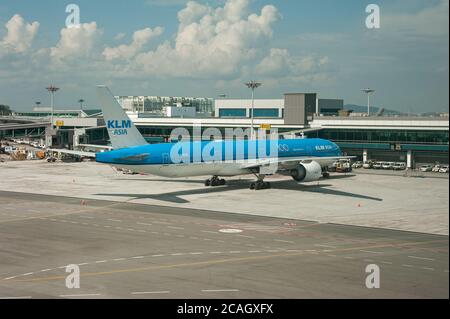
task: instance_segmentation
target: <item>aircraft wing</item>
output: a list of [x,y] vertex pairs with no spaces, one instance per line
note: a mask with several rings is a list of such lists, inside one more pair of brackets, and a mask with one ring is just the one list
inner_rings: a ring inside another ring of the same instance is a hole
[[49,149],[49,151],[54,152],[65,154],[73,155],[81,157],[88,157],[95,158],[95,154],[97,153],[92,152],[76,151],[72,150],[60,149]]
[[323,157],[309,157],[305,156],[303,157],[281,157],[271,158],[257,159],[253,161],[243,164],[242,168],[246,168],[249,169],[253,168],[257,168],[274,164],[278,164],[282,166],[288,167],[292,167],[297,165],[302,162],[315,161],[322,165],[336,161],[342,159],[351,159],[357,156],[345,156]]

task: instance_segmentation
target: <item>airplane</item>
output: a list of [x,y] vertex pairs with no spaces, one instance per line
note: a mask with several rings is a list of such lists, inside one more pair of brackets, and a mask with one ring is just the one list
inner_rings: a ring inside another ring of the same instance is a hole
[[[113,150],[95,153],[95,161],[131,171],[168,177],[213,176],[205,181],[205,186],[218,186],[227,183],[222,177],[252,174],[256,175],[256,181],[250,184],[250,189],[258,190],[270,188],[270,183],[264,181],[265,176],[277,173],[284,175],[289,175],[297,182],[309,182],[318,180],[323,176],[328,177],[327,167],[337,160],[345,158],[351,158],[355,156],[344,156],[336,144],[328,140],[317,138],[283,139],[269,140],[229,140],[195,141],[171,143],[148,144],[108,88],[101,84],[97,88],[97,94],[101,107]],[[268,150],[272,145],[276,145],[278,151],[276,156],[261,155],[250,151],[265,145]],[[202,153],[212,148],[220,156],[209,159],[202,156],[195,156],[194,150],[198,150]],[[173,160],[173,154],[180,153],[174,149],[184,149],[189,151],[181,155],[182,161]],[[226,157],[225,152],[230,149],[236,152],[232,157]],[[241,149],[241,157],[236,156]]]

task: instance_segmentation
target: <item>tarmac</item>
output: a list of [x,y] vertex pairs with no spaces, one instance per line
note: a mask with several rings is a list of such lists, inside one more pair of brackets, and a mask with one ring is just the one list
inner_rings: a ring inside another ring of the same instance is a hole
[[[41,161],[0,163],[0,298],[338,298],[449,298],[448,257],[448,179],[359,174],[339,175],[318,182],[299,185],[282,176],[271,177],[272,189],[256,191],[247,189],[252,176],[229,179],[227,185],[213,188],[203,186],[203,178],[172,180],[146,175],[124,175],[98,163],[49,163]],[[66,288],[66,265],[77,265],[80,270],[80,288]],[[368,265],[376,265],[380,271],[380,287],[369,289],[366,285]]]

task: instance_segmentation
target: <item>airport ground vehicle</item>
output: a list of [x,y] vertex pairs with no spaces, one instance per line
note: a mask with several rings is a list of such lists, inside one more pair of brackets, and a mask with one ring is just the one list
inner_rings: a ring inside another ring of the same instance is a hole
[[336,172],[344,173],[353,171],[352,170],[352,167],[350,163],[350,160],[346,160],[344,159],[336,162]]
[[440,167],[439,172],[442,173],[449,173],[449,167],[448,165],[444,165]]
[[382,169],[393,169],[394,162],[383,162],[382,165]]
[[426,165],[421,165],[419,169],[420,169],[420,171],[424,172],[428,172],[432,171],[433,166],[430,164],[424,164]]
[[382,162],[375,162],[372,167],[375,169],[381,169],[382,167]]
[[439,171],[441,167],[441,165],[439,164],[437,164],[433,166],[432,171],[433,172],[439,172]]
[[365,169],[369,169],[373,167],[373,161],[367,161],[363,163],[363,168]]
[[17,151],[18,150],[17,147],[13,146],[6,146],[4,150],[6,154],[7,153],[12,153]]
[[396,170],[402,170],[406,169],[406,163],[402,162],[395,162],[393,166],[393,169]]
[[357,168],[361,168],[363,167],[363,163],[360,161],[356,161],[356,162],[352,164],[352,168],[359,169]]

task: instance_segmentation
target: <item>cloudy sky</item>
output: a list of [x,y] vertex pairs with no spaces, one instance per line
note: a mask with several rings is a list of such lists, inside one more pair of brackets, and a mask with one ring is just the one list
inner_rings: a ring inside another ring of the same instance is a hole
[[[249,97],[249,92],[242,83],[252,78],[262,82],[263,86],[257,90],[257,97],[280,98],[287,92],[318,92],[322,98],[342,98],[348,103],[364,105],[367,100],[360,90],[366,86],[377,90],[374,100],[375,105],[402,111],[424,112],[448,110],[449,101],[448,0],[398,0],[374,1],[350,0],[346,1],[328,0],[212,0],[208,1],[156,0],[76,0],[72,1],[48,0],[1,0],[0,5],[0,104],[7,104],[17,110],[31,109],[36,100],[49,105],[49,96],[44,87],[52,83],[60,87],[56,101],[56,108],[76,107],[78,99],[83,98],[89,106],[96,107],[95,84],[108,84],[115,95],[159,95],[216,97],[221,92],[232,98]],[[368,3],[377,3],[381,11],[381,28],[367,29],[365,8]],[[80,6],[80,28],[67,28],[65,24],[68,14],[64,11],[70,2]]]

